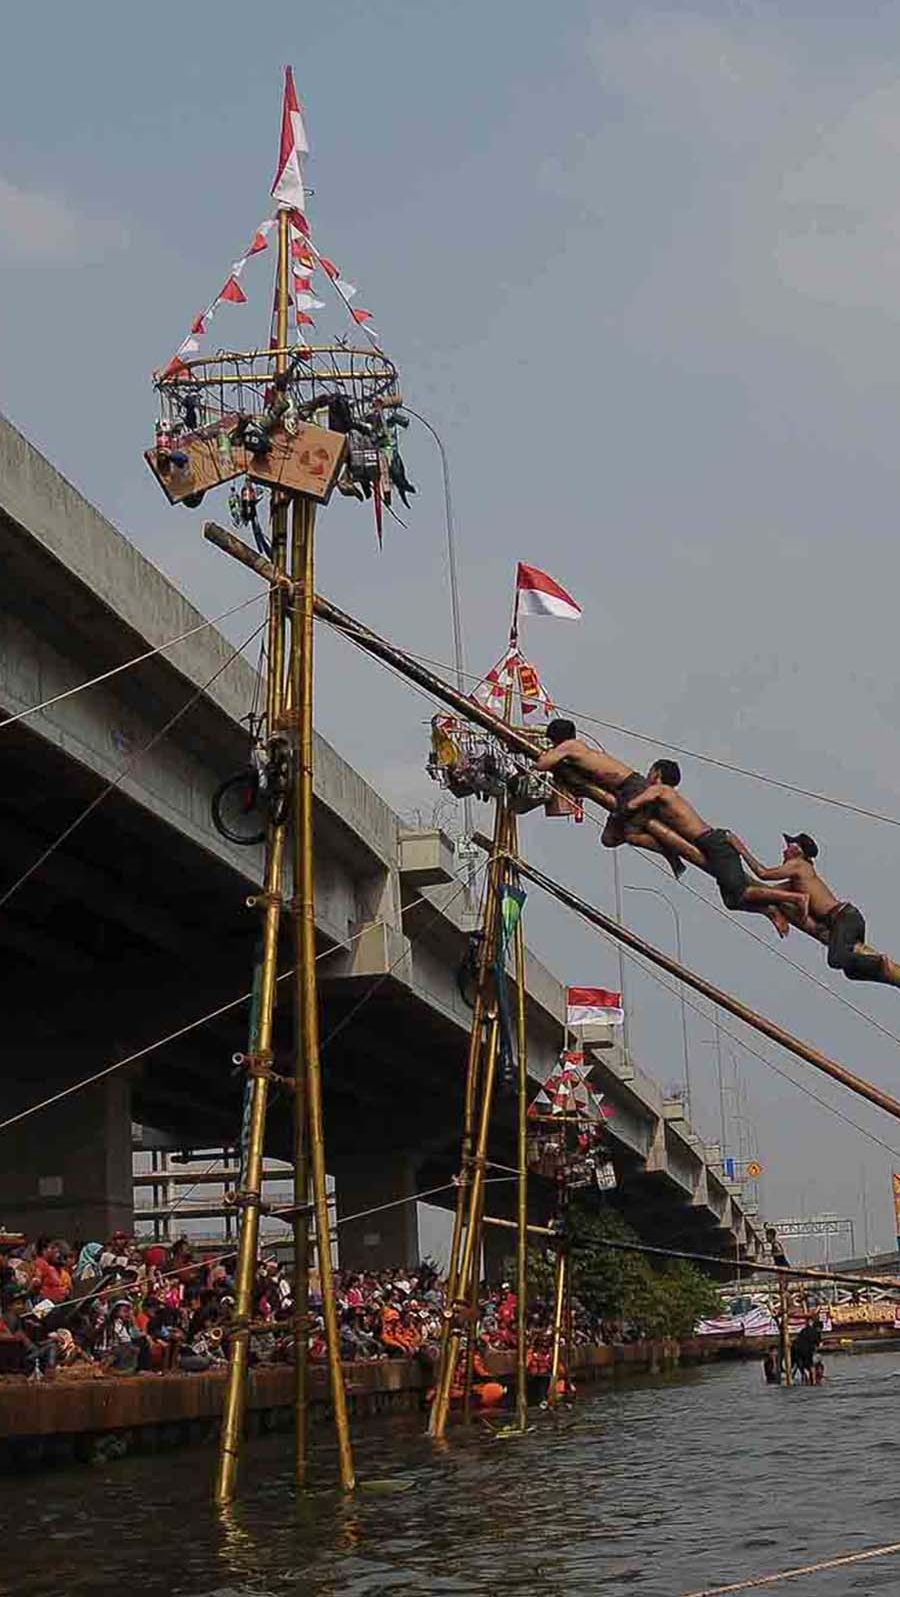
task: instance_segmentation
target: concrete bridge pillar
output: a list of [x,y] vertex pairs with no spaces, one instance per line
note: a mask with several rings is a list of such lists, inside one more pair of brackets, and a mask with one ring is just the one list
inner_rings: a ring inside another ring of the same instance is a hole
[[376,1270],[399,1265],[412,1269],[419,1261],[417,1205],[412,1195],[417,1191],[415,1162],[408,1154],[378,1150],[329,1159],[335,1182],[338,1220],[338,1256],[341,1269]]
[[[106,1240],[117,1228],[132,1232],[133,1216],[130,1085],[122,1073],[96,1083],[35,1114],[0,1135],[0,1227],[24,1231],[30,1240],[43,1233],[70,1241]],[[0,1120],[60,1090],[97,1067],[96,1054],[80,1057],[79,1068],[60,1073],[58,1056],[53,1062],[29,1058],[29,1076],[0,1077]]]
[[503,1279],[511,1279],[515,1270],[516,1232],[510,1229],[487,1225],[483,1227],[482,1267],[483,1278],[492,1286],[497,1286]]

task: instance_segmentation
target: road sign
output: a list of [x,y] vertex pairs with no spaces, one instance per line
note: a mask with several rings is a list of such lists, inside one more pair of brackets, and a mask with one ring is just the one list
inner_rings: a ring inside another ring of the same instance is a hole
[[772,1222],[780,1239],[821,1236],[834,1236],[852,1232],[852,1221],[835,1215],[820,1215],[816,1216],[783,1219]]

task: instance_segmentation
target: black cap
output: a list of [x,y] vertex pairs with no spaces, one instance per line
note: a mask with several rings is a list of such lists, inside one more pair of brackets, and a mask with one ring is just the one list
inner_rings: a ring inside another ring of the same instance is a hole
[[802,833],[793,835],[785,833],[783,837],[787,844],[797,844],[805,858],[810,861],[814,860],[817,856],[819,851],[816,841],[807,833]]

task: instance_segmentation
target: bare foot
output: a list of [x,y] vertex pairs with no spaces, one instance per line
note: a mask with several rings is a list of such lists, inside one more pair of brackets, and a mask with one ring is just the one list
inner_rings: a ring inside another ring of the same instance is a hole
[[768,916],[776,930],[780,938],[785,939],[789,934],[790,928],[790,924],[785,914],[781,910],[772,908],[768,912]]

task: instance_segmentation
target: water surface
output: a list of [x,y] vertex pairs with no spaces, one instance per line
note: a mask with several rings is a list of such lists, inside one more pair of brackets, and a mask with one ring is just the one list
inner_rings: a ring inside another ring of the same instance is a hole
[[[900,1355],[884,1353],[828,1360],[828,1383],[822,1389],[767,1389],[756,1365],[728,1365],[618,1386],[586,1388],[576,1408],[556,1416],[535,1412],[530,1435],[498,1440],[481,1425],[452,1431],[449,1445],[438,1450],[423,1436],[420,1416],[399,1416],[361,1430],[354,1440],[362,1490],[346,1502],[335,1488],[335,1454],[324,1430],[314,1433],[315,1490],[302,1500],[293,1492],[289,1436],[254,1441],[247,1451],[240,1502],[222,1518],[209,1503],[213,1454],[203,1449],[0,1480],[1,1597],[123,1597],[285,1597],[313,1592],[328,1597],[452,1597],[563,1594],[573,1597],[681,1597],[691,1590],[900,1540],[900,1445],[895,1418],[900,1397]],[[797,1597],[874,1597],[900,1593],[899,1556],[795,1580],[773,1589]]]

